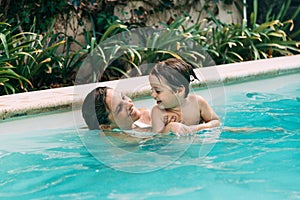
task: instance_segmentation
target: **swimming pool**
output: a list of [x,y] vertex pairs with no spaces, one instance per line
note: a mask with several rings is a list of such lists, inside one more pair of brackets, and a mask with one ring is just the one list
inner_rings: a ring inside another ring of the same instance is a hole
[[[300,199],[300,193],[300,91],[299,72],[298,74],[282,76],[268,79],[229,85],[225,87],[227,101],[224,125],[231,127],[243,127],[254,128],[247,131],[224,131],[216,137],[213,131],[202,132],[193,136],[179,137],[172,136],[156,137],[149,141],[130,140],[123,144],[118,138],[108,136],[110,141],[126,152],[141,154],[139,163],[133,156],[128,159],[119,159],[118,155],[108,154],[106,146],[97,145],[99,152],[107,153],[100,159],[117,159],[112,163],[102,162],[83,143],[89,141],[102,141],[97,132],[85,130],[84,125],[74,121],[74,115],[81,114],[74,112],[59,112],[46,115],[36,115],[11,119],[0,123],[0,178],[0,198],[9,199],[184,199]],[[166,148],[161,151],[166,143],[170,144],[170,140],[184,150],[178,153],[174,148]],[[152,98],[136,101],[137,107],[152,105]],[[164,157],[147,157],[151,160],[145,159],[145,155],[159,152]],[[198,93],[205,96],[205,91],[199,89]],[[170,158],[167,163],[165,158]],[[255,128],[267,128],[257,130]],[[207,146],[208,150],[204,151]]]

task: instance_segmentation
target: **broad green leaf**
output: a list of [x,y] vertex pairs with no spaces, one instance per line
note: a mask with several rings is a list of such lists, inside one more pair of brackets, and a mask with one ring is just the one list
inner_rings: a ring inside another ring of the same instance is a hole
[[155,51],[154,53],[167,54],[168,54],[174,57],[174,58],[181,59],[181,58],[182,57],[178,56],[179,55],[173,52],[161,50],[157,50],[159,51]]
[[243,57],[241,56],[237,53],[232,51],[228,51],[227,54],[233,55],[234,57],[238,58],[239,61],[243,61],[245,59],[241,58]]
[[119,72],[125,76],[126,78],[130,78],[130,76],[125,72],[119,68],[118,67],[110,66],[109,65],[108,69],[112,69]]
[[108,37],[112,32],[113,31],[119,28],[122,29],[127,30],[125,31],[130,31],[128,30],[126,25],[123,25],[119,23],[114,23],[116,24],[111,25],[105,32],[101,38],[100,41],[100,43],[106,40]]
[[7,58],[11,57],[9,55],[8,47],[7,44],[6,37],[3,33],[0,33],[0,39],[3,45],[5,53],[6,53]]

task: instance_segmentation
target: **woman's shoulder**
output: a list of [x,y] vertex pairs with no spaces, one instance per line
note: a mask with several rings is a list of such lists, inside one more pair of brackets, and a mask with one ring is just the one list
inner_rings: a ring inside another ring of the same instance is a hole
[[150,113],[150,110],[147,108],[139,108],[140,112],[145,112],[146,114],[146,112]]
[[149,109],[147,108],[139,108],[139,109],[141,113],[141,117],[139,121],[141,121],[147,124],[151,124],[151,113]]

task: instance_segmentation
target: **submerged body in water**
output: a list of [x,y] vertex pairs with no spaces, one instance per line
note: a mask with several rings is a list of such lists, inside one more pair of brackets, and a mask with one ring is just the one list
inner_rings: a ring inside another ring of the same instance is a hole
[[[108,135],[104,137],[99,136],[99,130],[80,129],[85,125],[81,118],[74,122],[74,116],[82,116],[78,111],[31,117],[28,116],[13,120],[6,120],[0,123],[1,136],[0,145],[0,197],[4,199],[105,199],[239,199],[258,199],[271,200],[294,199],[299,198],[300,145],[300,95],[299,74],[227,86],[226,118],[223,122],[224,128],[220,134],[210,131],[184,136],[168,135],[154,135],[153,139],[147,140],[138,137],[136,142],[125,145],[123,138],[112,141],[117,137]],[[245,127],[258,131],[226,131],[225,127],[233,127],[237,129]],[[135,106],[142,107],[152,104],[153,99],[137,102]],[[30,128],[28,124],[35,124]]]

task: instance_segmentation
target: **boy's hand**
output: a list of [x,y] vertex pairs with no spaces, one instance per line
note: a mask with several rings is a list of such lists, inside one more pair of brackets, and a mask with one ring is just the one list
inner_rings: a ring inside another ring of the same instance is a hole
[[169,112],[169,111],[165,113],[163,117],[163,121],[165,125],[166,125],[172,122],[181,122],[181,115],[177,113],[173,112]]
[[189,126],[183,124],[178,122],[170,122],[170,123],[166,125],[164,133],[165,132],[170,132],[170,131],[176,134],[177,135],[184,134],[188,134],[192,133],[192,132]]

